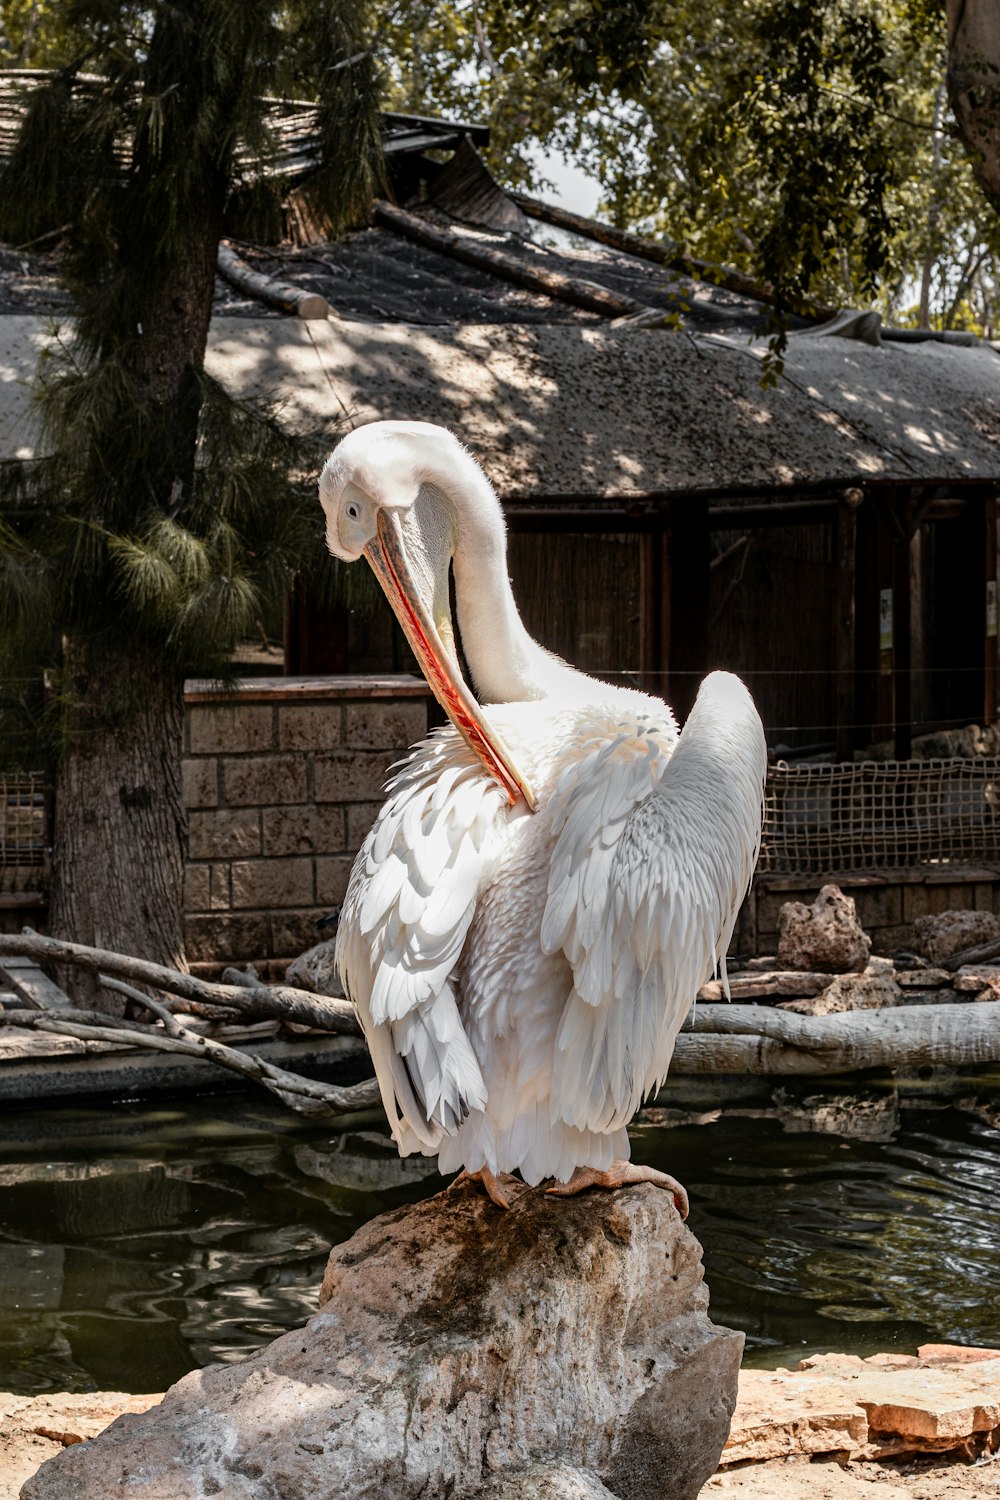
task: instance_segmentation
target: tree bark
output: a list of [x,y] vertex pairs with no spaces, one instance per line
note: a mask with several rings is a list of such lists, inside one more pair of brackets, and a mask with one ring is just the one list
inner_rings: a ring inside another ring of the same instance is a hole
[[[174,968],[183,968],[183,883],[186,824],[180,776],[183,720],[182,680],[165,668],[160,654],[132,645],[91,647],[65,642],[67,710],[73,730],[57,771],[52,860],[53,876],[49,924],[52,933],[99,948],[130,952]],[[94,976],[69,967],[60,969],[59,982],[78,1005],[121,1014],[125,1005],[102,994]]]
[[[195,124],[205,117],[210,74],[202,54],[196,0],[162,8],[154,27],[145,79],[147,96],[180,94],[180,108],[169,110],[162,140],[139,135],[109,239],[115,239],[114,268],[124,287],[115,317],[102,318],[92,305],[81,310],[80,322],[101,361],[118,361],[128,379],[111,388],[124,391],[95,433],[87,478],[99,497],[111,479],[124,489],[114,503],[135,503],[137,523],[146,506],[174,515],[192,493],[199,435],[201,385],[226,187],[215,140]],[[89,600],[63,641],[63,751],[56,768],[51,929],[54,935],[101,948],[132,952],[178,969],[184,966],[182,927],[185,821],[181,792],[183,668],[170,641],[139,633],[110,597],[95,623]],[[135,448],[115,443],[115,429],[138,423],[146,432],[134,497],[129,488],[131,474],[108,473],[108,456],[122,449],[133,463]],[[124,1003],[101,995],[94,980],[65,970],[62,987],[83,1007],[122,1011]],[[170,212],[164,186],[168,166],[183,191]],[[187,54],[178,62],[179,41]]]
[[969,153],[974,174],[992,206],[1000,213],[1000,26],[998,22],[996,0],[947,0],[948,95],[961,137]]

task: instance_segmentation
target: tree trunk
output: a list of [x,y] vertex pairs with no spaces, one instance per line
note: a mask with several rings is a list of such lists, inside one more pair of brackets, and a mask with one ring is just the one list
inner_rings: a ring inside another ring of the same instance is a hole
[[948,56],[948,94],[962,140],[970,155],[973,172],[992,206],[1000,212],[1000,26],[998,22],[996,0],[947,0]]
[[[184,968],[182,929],[185,822],[180,776],[183,720],[182,680],[165,670],[161,656],[136,645],[85,649],[69,641],[64,645],[66,712],[74,731],[57,769],[53,845],[53,880],[49,927],[53,934],[93,946],[127,952],[176,968]],[[59,980],[78,1005],[120,1014],[125,1004],[100,993],[95,977],[66,967]]]

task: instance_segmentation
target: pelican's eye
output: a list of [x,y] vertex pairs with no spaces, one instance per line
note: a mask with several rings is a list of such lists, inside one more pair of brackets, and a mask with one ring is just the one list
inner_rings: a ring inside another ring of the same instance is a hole
[[354,504],[348,505],[347,512],[348,516],[353,519],[357,519],[359,514],[358,507]]

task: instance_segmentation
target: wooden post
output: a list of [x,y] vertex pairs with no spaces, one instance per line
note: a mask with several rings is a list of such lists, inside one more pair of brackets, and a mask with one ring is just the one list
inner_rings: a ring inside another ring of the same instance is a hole
[[998,592],[997,569],[998,519],[998,499],[996,495],[987,495],[984,500],[985,538],[985,619],[984,642],[984,727],[996,722],[998,709]]
[[669,643],[669,573],[668,524],[664,523],[642,536],[642,570],[640,584],[641,673],[643,690],[661,698],[666,696]]
[[836,672],[836,755],[838,761],[852,761],[857,736],[856,649],[856,573],[857,551],[857,511],[863,500],[863,490],[851,487],[845,492],[837,511],[836,525],[837,601],[835,648]]
[[668,686],[667,699],[682,724],[694,702],[701,679],[707,669],[708,605],[710,568],[709,526],[707,500],[696,496],[681,496],[671,501],[669,541],[669,641],[666,665]]
[[898,490],[894,498],[895,517],[898,523],[894,537],[894,606],[893,639],[894,668],[893,683],[894,756],[898,760],[907,760],[912,756],[911,601],[911,496],[909,490]]
[[893,489],[881,486],[877,492],[868,492],[873,504],[864,506],[860,516],[865,535],[858,553],[859,570],[864,569],[862,655],[865,671],[864,685],[866,712],[858,716],[865,720],[869,737],[876,743],[893,735],[895,719],[893,687],[896,601],[895,590],[894,546],[896,522]]

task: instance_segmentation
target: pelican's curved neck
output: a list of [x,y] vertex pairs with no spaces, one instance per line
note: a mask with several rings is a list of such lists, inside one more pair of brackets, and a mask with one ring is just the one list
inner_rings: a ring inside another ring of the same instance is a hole
[[444,492],[453,509],[456,536],[453,564],[457,613],[462,644],[476,691],[484,704],[536,700],[555,692],[562,679],[578,675],[539,645],[528,633],[517,610],[508,574],[506,525],[494,488],[473,459],[457,444],[441,455],[432,482]]

